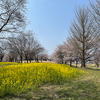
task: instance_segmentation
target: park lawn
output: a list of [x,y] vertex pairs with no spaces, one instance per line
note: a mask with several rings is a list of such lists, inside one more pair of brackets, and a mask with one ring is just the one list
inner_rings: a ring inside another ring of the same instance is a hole
[[100,71],[99,69],[81,68],[74,68],[76,69],[80,69],[86,72],[89,72],[81,76],[77,79],[68,81],[63,84],[57,85],[48,84],[48,83],[45,84],[40,87],[38,87],[35,91],[31,91],[31,90],[28,92],[20,94],[22,95],[16,96],[7,96],[0,99],[1,100],[54,100],[52,99],[57,100],[100,100]]

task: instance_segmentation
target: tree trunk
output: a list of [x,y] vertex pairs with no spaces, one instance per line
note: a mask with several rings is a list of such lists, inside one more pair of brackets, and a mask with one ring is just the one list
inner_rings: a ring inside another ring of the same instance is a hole
[[76,58],[76,66],[77,68],[78,61]]
[[97,69],[99,66],[99,64],[97,64]]
[[17,58],[15,58],[15,63],[17,60]]
[[82,23],[83,25],[83,41],[82,54],[82,63],[81,67],[86,67],[85,64],[85,28],[84,23]]
[[85,62],[85,53],[84,48],[85,44],[83,42],[83,47],[82,56],[82,60],[81,67],[86,67]]
[[22,56],[20,56],[21,62],[22,64]]
[[41,61],[42,63],[42,59],[41,57]]
[[37,60],[35,56],[35,58],[35,63]]
[[97,69],[99,67],[99,63],[96,62]]
[[10,59],[10,62],[13,62],[13,59]]
[[70,65],[72,68],[72,59],[70,59]]
[[28,64],[28,57],[25,53],[25,58],[27,61]]
[[28,60],[27,58],[27,62],[28,64]]
[[2,63],[3,58],[2,56],[1,61]]
[[39,62],[37,57],[37,59],[38,64]]
[[86,67],[85,62],[85,61],[86,60],[82,59],[81,67]]

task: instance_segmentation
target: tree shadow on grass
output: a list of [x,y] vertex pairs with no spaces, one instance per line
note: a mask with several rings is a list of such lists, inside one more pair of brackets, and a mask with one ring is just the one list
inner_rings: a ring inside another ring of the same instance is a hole
[[3,97],[0,97],[0,100],[33,100],[32,96],[27,95],[25,96],[26,95],[22,96],[11,95],[7,95]]
[[86,67],[86,69],[89,69],[95,71],[100,71],[100,69],[95,69]]
[[66,89],[55,92],[59,95],[60,98],[66,97],[66,100],[68,98],[72,98],[72,100],[100,100],[100,85],[99,87],[94,84],[93,82],[89,81],[83,81],[85,82],[79,81],[81,82],[77,82],[73,84],[71,88]]
[[[90,67],[80,67],[80,69],[82,68],[89,69],[95,71],[100,71],[100,69],[93,69],[92,67],[88,68]],[[70,67],[79,69],[79,67],[77,67],[73,65]]]

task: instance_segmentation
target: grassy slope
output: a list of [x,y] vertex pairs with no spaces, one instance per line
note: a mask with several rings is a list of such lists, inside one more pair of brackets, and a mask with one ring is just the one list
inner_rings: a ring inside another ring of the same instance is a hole
[[28,92],[25,94],[21,94],[21,95],[17,97],[13,97],[13,96],[11,97],[7,96],[9,97],[1,98],[0,100],[53,100],[51,99],[58,100],[100,100],[100,70],[98,69],[83,68],[79,68],[88,72],[89,72],[89,75],[86,75],[86,74],[82,76],[78,79],[77,80],[68,82],[62,85],[52,85],[46,84],[41,87],[35,91],[33,93],[32,91]]

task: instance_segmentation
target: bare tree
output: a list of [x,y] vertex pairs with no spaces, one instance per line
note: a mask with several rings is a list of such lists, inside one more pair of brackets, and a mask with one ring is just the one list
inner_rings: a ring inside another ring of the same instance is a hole
[[27,32],[25,38],[27,39],[26,42],[27,40],[26,45],[24,51],[25,59],[27,60],[27,64],[29,59],[30,63],[32,61],[30,60],[37,59],[38,62],[38,55],[45,50],[36,39],[35,36],[35,35],[32,31],[28,31],[28,34]]
[[2,62],[4,55],[5,55],[4,50],[0,49],[0,62]]
[[86,65],[86,60],[90,59],[93,55],[93,49],[92,51],[94,44],[95,46],[94,31],[92,28],[92,20],[90,20],[90,18],[89,14],[90,10],[88,8],[82,7],[84,8],[78,8],[78,10],[76,12],[76,21],[75,19],[70,27],[70,32],[71,42],[73,45],[77,50],[80,55],[81,63],[81,67],[85,67]]
[[42,63],[43,60],[45,55],[44,54],[40,54],[39,57],[39,61],[40,59]]
[[94,55],[93,58],[95,59],[93,59],[97,67],[99,67],[100,59],[100,42],[99,42],[95,44],[94,49]]
[[26,40],[26,46],[24,50],[25,61],[26,59],[28,64],[28,60],[30,60],[30,63],[32,59],[33,61],[33,56],[36,54],[33,52],[33,48],[36,44],[37,43],[33,32],[32,31],[28,31],[25,36]]
[[[24,28],[25,30],[26,22],[26,18],[25,14],[26,12],[26,8],[27,0],[0,0],[0,39],[8,39],[9,36],[10,38],[11,33],[19,33],[19,31],[23,31]],[[1,46],[0,48],[3,49]]]
[[26,45],[27,40],[26,42],[27,39],[25,38],[25,34],[23,34],[23,33],[18,36],[19,37],[14,38],[14,37],[9,39],[8,43],[9,47],[10,50],[14,53],[19,55],[21,62],[21,64],[24,56],[24,52]]
[[91,13],[92,18],[93,16],[92,21],[94,22],[93,26],[94,32],[95,30],[96,36],[97,34],[100,39],[100,0],[94,0],[97,2],[92,2],[94,1],[90,2],[90,4],[92,8]]
[[[25,0],[0,0],[0,34],[1,32],[3,36],[4,34],[10,32],[8,33],[13,33],[18,32],[23,28],[25,27],[26,17],[25,19],[26,5],[27,1]],[[4,37],[0,37],[1,39]]]
[[62,50],[63,50],[62,46],[63,48],[63,45],[57,45],[57,47],[52,55],[53,58],[55,62],[63,64],[64,58],[64,54]]
[[9,51],[9,53],[7,55],[10,62],[16,62],[17,60],[18,55],[14,52],[13,51]]
[[45,61],[49,60],[48,59],[48,54],[44,54],[43,59]]
[[24,33],[20,34],[15,38],[15,37],[9,39],[8,43],[10,50],[12,53],[13,54],[17,54],[20,58],[22,64],[22,60],[25,58],[26,61],[27,59],[27,64],[29,59],[30,63],[32,59],[33,61],[33,57],[34,59],[35,57],[38,62],[37,56],[38,58],[39,53],[41,53],[44,49],[36,39],[32,31],[28,31],[28,33]]
[[43,60],[46,61],[48,60],[48,55],[44,50],[44,52],[39,54],[39,61],[40,59],[42,63]]
[[40,62],[38,61],[39,59],[39,54],[45,51],[45,48],[43,47],[38,43],[39,44],[35,45],[35,49],[34,47],[33,50],[35,53],[35,57],[34,57],[36,62]]
[[6,48],[7,46],[5,41],[0,41],[0,47],[3,47],[1,48],[0,49],[0,61],[2,62],[3,59],[6,53]]

